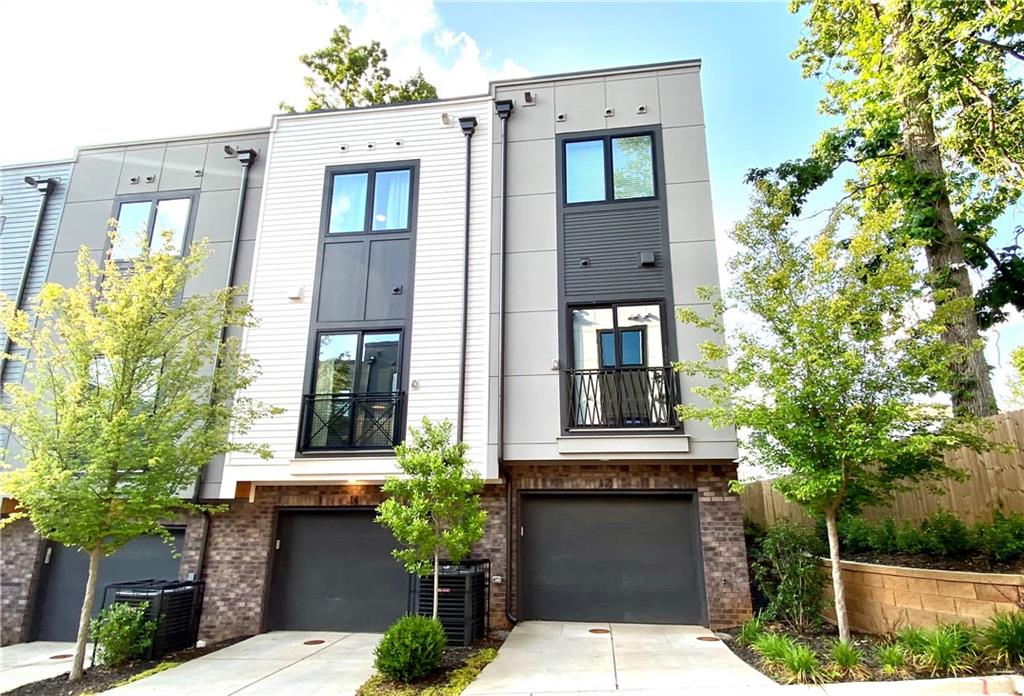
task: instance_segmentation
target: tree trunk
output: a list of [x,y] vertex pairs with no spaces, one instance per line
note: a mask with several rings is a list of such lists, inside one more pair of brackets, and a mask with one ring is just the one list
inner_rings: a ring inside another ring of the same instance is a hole
[[827,532],[832,573],[832,579],[836,617],[840,640],[847,641],[851,638],[848,625],[844,585],[840,563],[840,552],[835,510],[828,510],[825,514]]
[[432,618],[436,620],[438,617],[439,582],[439,556],[437,551],[435,549],[434,558],[433,587],[433,605]]
[[963,247],[964,237],[954,218],[938,139],[927,84],[915,78],[916,68],[926,59],[922,48],[916,44],[910,31],[913,19],[909,4],[903,5],[895,62],[903,85],[899,98],[905,111],[903,119],[903,144],[909,162],[915,172],[926,180],[936,182],[936,197],[928,202],[935,209],[935,225],[940,237],[930,241],[925,249],[929,269],[940,278],[941,287],[953,290],[956,299],[971,298],[971,302],[962,316],[946,326],[944,339],[947,343],[964,346],[970,350],[966,357],[951,366],[954,376],[951,398],[956,411],[982,417],[995,414],[997,409],[988,365],[982,350],[974,347],[981,339],[974,308],[972,288]]
[[99,565],[102,555],[101,546],[97,546],[90,551],[89,560],[88,577],[82,606],[73,662],[68,681],[77,681],[82,677],[84,670],[85,655],[94,600],[96,586],[98,578]]

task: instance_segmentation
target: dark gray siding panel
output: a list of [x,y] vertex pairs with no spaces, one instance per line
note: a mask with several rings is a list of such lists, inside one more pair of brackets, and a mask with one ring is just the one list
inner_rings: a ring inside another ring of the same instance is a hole
[[[664,294],[666,282],[662,214],[659,206],[637,207],[620,207],[609,206],[595,210],[565,211],[563,221],[564,266],[563,273],[565,298],[569,301],[620,298],[635,296],[657,297]],[[655,266],[640,267],[640,252],[650,252],[655,256]]]
[[369,248],[369,244],[364,242],[326,243],[323,258],[323,271],[321,275],[317,319],[321,322],[354,321],[363,319]]
[[409,254],[410,239],[372,241],[370,247],[369,272],[366,291],[366,320],[403,319],[408,316],[408,280],[410,271]]

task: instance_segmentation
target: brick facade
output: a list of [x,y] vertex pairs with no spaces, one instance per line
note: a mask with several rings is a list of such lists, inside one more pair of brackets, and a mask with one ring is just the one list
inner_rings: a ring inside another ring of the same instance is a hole
[[36,586],[35,581],[42,563],[45,544],[35,531],[29,519],[21,519],[0,530],[0,646],[27,641]]

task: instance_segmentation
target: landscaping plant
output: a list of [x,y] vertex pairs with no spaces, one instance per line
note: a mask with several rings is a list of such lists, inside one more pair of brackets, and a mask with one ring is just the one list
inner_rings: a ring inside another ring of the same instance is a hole
[[778,667],[789,650],[796,643],[793,639],[782,634],[766,632],[755,639],[751,646],[761,659],[763,664],[770,671]]
[[768,529],[755,553],[752,565],[755,583],[768,602],[763,612],[764,618],[782,623],[798,632],[805,632],[820,622],[820,614],[825,602],[824,595],[826,576],[819,559],[817,547],[821,545],[813,531],[787,521],[783,521]]
[[27,516],[40,536],[88,553],[88,571],[70,680],[81,678],[101,558],[142,534],[170,535],[161,523],[188,509],[201,509],[182,500],[181,492],[194,484],[205,464],[227,451],[266,452],[261,447],[228,438],[245,434],[256,419],[274,411],[238,395],[256,376],[255,361],[240,352],[237,338],[224,338],[223,328],[249,326],[252,320],[244,289],[228,288],[205,294],[186,294],[189,281],[198,277],[208,253],[205,241],[194,245],[185,256],[175,252],[164,234],[165,246],[140,244],[141,254],[126,265],[108,259],[101,267],[83,246],[78,258],[78,283],[73,288],[46,283],[29,311],[20,311],[11,300],[0,295],[0,322],[19,349],[7,358],[26,362],[26,379],[20,384],[6,384],[0,422],[20,445],[22,468],[0,474],[0,491],[19,502],[19,509],[0,522],[0,527]]
[[818,683],[827,681],[827,676],[814,650],[806,646],[790,640],[782,649],[782,654],[776,665],[777,673],[784,682],[792,684]]
[[411,573],[423,576],[433,573],[433,618],[438,616],[439,563],[444,552],[452,562],[460,562],[468,555],[473,544],[482,538],[487,515],[480,502],[483,479],[467,466],[465,455],[467,445],[462,442],[452,442],[452,425],[447,420],[436,425],[424,417],[421,428],[410,428],[408,440],[398,445],[395,450],[398,465],[405,477],[388,477],[381,489],[388,496],[377,508],[377,521],[389,528],[403,547],[392,552]]
[[982,629],[981,633],[982,641],[987,653],[999,664],[1011,669],[1018,669],[1024,666],[1024,613],[1018,612],[1008,613],[997,613],[992,619],[989,625]]
[[743,647],[751,647],[765,632],[764,622],[761,613],[744,622],[740,627],[737,633],[736,639],[738,644]]
[[895,644],[902,648],[907,655],[914,655],[922,650],[926,642],[926,634],[924,630],[920,628],[911,626],[903,626],[894,633]]
[[923,632],[923,641],[918,649],[914,651],[914,659],[918,667],[929,672],[932,677],[942,675],[956,677],[973,671],[977,658],[973,630],[958,624],[949,624],[936,627]]
[[102,610],[97,618],[91,620],[90,633],[96,644],[96,660],[99,665],[115,667],[128,661],[142,657],[151,646],[157,623],[146,619],[146,606],[117,602]]
[[907,651],[904,646],[898,643],[882,644],[876,648],[876,655],[884,675],[897,678],[905,678],[909,673],[907,669]]
[[839,678],[851,680],[857,680],[865,678],[869,673],[864,664],[864,651],[848,641],[838,640],[832,646],[829,653],[831,671]]
[[375,667],[380,674],[391,680],[408,683],[427,676],[440,666],[446,645],[446,635],[441,624],[437,619],[420,616],[407,616],[399,619],[385,632],[375,649]]

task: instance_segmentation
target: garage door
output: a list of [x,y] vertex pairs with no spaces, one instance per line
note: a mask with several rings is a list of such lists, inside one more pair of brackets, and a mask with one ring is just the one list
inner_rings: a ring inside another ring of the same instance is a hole
[[287,511],[279,514],[270,594],[268,598],[268,622],[270,630],[328,630],[373,632],[382,631],[408,610],[409,576],[391,554],[397,543],[389,531],[375,522],[373,511],[351,510],[347,511]]
[[[49,641],[72,641],[76,638],[82,602],[88,574],[88,554],[57,544],[52,544],[48,550],[48,562],[44,564],[40,585],[33,639]],[[99,613],[105,586],[117,582],[151,579],[178,580],[180,558],[173,557],[183,549],[184,529],[170,529],[175,545],[173,550],[161,537],[147,536],[137,538],[101,561],[94,608],[94,615]]]
[[539,494],[522,496],[521,578],[522,612],[526,618],[545,620],[705,624],[705,616],[695,504],[691,495],[629,494]]

